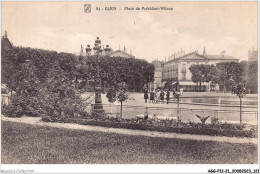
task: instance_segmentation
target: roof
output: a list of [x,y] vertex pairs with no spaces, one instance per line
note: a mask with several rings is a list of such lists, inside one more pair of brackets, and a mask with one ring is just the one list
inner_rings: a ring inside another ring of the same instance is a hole
[[[134,56],[124,51],[118,50],[116,51],[115,51],[109,54],[110,57],[119,57],[132,58],[136,58]],[[115,55],[118,54],[119,54],[119,56]]]
[[168,63],[180,60],[207,60],[205,61],[214,60],[230,60],[237,61],[240,59],[231,56],[225,55],[203,55],[199,54],[196,52],[192,52],[190,53],[185,55],[171,60],[164,63]]
[[224,55],[206,55],[204,56],[209,59],[213,59],[216,60],[214,59],[221,60],[227,60],[225,59],[234,60],[239,60],[239,59],[232,56]]

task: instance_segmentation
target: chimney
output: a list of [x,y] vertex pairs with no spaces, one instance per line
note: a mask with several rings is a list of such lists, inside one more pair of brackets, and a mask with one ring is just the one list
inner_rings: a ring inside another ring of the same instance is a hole
[[206,54],[205,47],[204,45],[203,55],[205,56]]
[[80,55],[83,55],[83,46],[81,44]]

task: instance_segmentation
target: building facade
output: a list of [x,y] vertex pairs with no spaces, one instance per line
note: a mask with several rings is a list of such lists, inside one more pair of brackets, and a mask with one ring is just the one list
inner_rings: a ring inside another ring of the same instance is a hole
[[132,51],[130,49],[130,53],[127,53],[127,48],[126,50],[125,46],[123,50],[117,50],[113,52],[112,52],[107,56],[111,57],[115,57],[130,58],[134,58],[136,57],[132,55]]
[[[189,69],[191,65],[198,64],[214,64],[221,62],[228,62],[233,61],[237,62],[240,60],[231,56],[224,55],[223,51],[220,55],[206,55],[206,52],[204,48],[203,55],[197,53],[199,52],[196,51],[185,55],[180,57],[176,57],[162,64],[162,81],[166,86],[172,90],[195,91],[199,91],[199,84],[192,82],[192,75]],[[207,91],[218,90],[218,85],[213,84],[209,83],[202,83],[202,91]]]

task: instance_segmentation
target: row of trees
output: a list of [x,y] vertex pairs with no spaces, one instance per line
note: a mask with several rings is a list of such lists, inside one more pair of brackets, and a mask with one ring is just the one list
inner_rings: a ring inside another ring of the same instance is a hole
[[147,62],[148,61],[138,59],[128,58],[129,59],[118,57],[112,57],[104,56],[100,57],[99,63],[96,56],[91,56],[87,58],[80,58],[78,64],[78,78],[83,81],[85,81],[96,76],[96,66],[98,62],[100,67],[101,80],[103,85],[106,84],[111,87],[111,86],[116,87],[120,86],[122,83],[127,86],[128,90],[135,91],[141,91],[146,83],[153,81],[154,77],[154,65]]
[[76,57],[72,54],[64,53],[59,53],[52,51],[18,47],[14,47],[11,49],[2,51],[2,78],[2,83],[5,83],[10,90],[15,92],[11,97],[10,104],[4,107],[3,111],[7,116],[19,117],[25,114],[29,116],[51,116],[52,119],[61,119],[59,118],[70,116],[70,117],[83,116],[87,114],[84,110],[89,101],[88,99],[82,100],[74,85],[76,61]]
[[209,82],[217,84],[221,85],[220,86],[220,90],[225,92],[230,91],[232,91],[234,84],[242,83],[246,83],[247,92],[252,93],[257,93],[257,62],[250,62],[244,61],[239,63],[237,62],[221,62],[214,65],[198,64],[200,65],[193,65],[188,69],[191,71],[192,75],[192,81],[200,84],[200,90],[201,88],[201,83],[205,82]]
[[[48,75],[50,77],[50,71],[58,67],[66,74],[66,78],[72,80],[75,76],[76,58],[73,54],[63,53],[59,53],[52,51],[19,47],[14,47],[9,50],[2,50],[2,58],[1,63],[2,69],[2,73],[1,79],[3,83],[7,84],[8,88],[16,92],[20,92],[23,88],[27,88],[25,83],[30,81],[32,83],[38,83],[42,85],[46,83]],[[38,84],[33,84],[37,89]]]
[[104,57],[98,62],[96,57],[90,57],[87,59],[78,59],[75,55],[66,53],[58,53],[54,51],[49,51],[38,49],[19,47],[13,47],[12,49],[6,50],[2,50],[2,57],[1,61],[2,71],[1,81],[14,93],[11,98],[10,104],[4,108],[5,114],[11,116],[20,116],[24,114],[35,116],[41,116],[43,115],[52,116],[53,119],[57,119],[68,116],[73,117],[84,116],[88,114],[84,111],[86,105],[90,103],[90,99],[83,100],[80,96],[77,86],[79,81],[87,81],[95,79],[98,64],[100,65],[102,82],[107,82],[109,86],[113,86],[116,88],[121,83],[125,83],[131,90],[138,90],[142,89],[143,85],[153,79],[153,73],[154,69],[153,65],[143,60]]

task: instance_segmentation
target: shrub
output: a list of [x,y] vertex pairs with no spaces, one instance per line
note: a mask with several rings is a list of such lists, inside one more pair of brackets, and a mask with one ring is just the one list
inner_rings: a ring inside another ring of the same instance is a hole
[[27,96],[20,94],[15,94],[11,96],[9,105],[4,105],[3,110],[3,114],[4,114],[9,117],[22,117],[22,115],[24,115],[26,111],[26,107],[28,102],[28,98],[25,97]]
[[211,117],[211,124],[213,124],[214,125],[219,123],[219,119],[216,117]]
[[116,101],[116,90],[114,88],[110,88],[112,89],[109,89],[106,96],[108,99],[108,101],[112,103]]
[[[137,130],[146,130],[164,132],[171,132],[185,134],[209,135],[213,136],[244,137],[257,137],[257,127],[253,127],[249,130],[243,130],[233,129],[238,126],[236,125],[225,124],[222,128],[220,123],[218,127],[214,127],[210,124],[194,123],[189,124],[183,123],[181,125],[177,125],[175,121],[164,120],[164,121],[147,120],[139,119],[140,120],[132,119],[120,119],[111,117],[107,117],[103,114],[95,113],[97,115],[93,115],[92,118],[84,119],[76,119],[70,118],[62,120],[64,122],[71,122],[84,125],[91,125],[107,127],[120,128],[130,129]],[[46,122],[50,120],[45,119]]]

